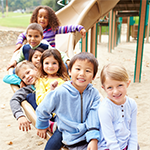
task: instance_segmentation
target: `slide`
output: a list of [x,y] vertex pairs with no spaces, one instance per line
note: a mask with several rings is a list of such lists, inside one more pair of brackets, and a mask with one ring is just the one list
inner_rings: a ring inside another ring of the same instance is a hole
[[[96,23],[100,20],[99,19],[106,15],[119,1],[120,0],[72,0],[70,3],[58,11],[56,13],[61,23],[61,26],[74,24],[75,25],[83,25],[87,31]],[[74,55],[74,53],[73,51],[77,42],[78,42],[81,37],[81,36],[79,32],[75,32],[75,33],[64,34],[60,34],[56,36],[56,47],[62,51],[66,52],[70,58]]]

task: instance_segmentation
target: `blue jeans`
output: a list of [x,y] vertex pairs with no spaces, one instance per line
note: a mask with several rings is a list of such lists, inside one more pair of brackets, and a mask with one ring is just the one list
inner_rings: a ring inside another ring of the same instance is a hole
[[62,139],[62,133],[57,129],[49,140],[48,140],[44,150],[58,150],[63,146]]

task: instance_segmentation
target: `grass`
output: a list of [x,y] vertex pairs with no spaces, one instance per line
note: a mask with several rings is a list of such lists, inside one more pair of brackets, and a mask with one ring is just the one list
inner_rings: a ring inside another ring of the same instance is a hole
[[4,13],[4,16],[6,17],[1,17],[3,16],[1,12],[0,15],[0,26],[12,27],[25,28],[29,25],[31,14],[23,13],[25,14],[19,13],[8,12],[8,14]]

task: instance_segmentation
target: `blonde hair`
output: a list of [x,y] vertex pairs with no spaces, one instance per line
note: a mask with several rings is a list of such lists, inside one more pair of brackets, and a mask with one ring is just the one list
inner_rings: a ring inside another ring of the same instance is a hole
[[102,70],[100,76],[101,84],[103,85],[106,80],[107,76],[108,77],[113,80],[122,81],[126,82],[130,79],[129,78],[127,71],[122,65],[113,63],[111,63],[106,65],[105,65]]
[[32,62],[30,62],[26,60],[23,61],[17,64],[16,69],[15,67],[15,72],[17,76],[19,72],[19,71],[24,68],[28,68],[35,69],[35,67]]

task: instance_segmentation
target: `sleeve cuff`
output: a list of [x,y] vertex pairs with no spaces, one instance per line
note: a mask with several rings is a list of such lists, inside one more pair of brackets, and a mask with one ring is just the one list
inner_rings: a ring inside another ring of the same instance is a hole
[[91,131],[87,131],[86,134],[86,141],[89,142],[91,141],[89,140],[96,139],[99,141],[100,141],[100,131],[98,130],[89,130]]

